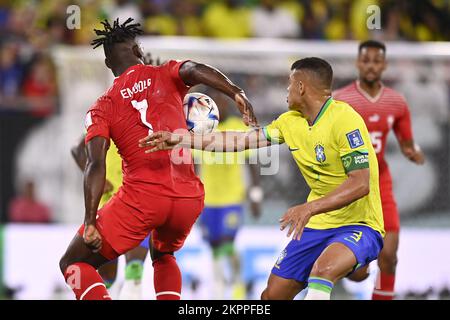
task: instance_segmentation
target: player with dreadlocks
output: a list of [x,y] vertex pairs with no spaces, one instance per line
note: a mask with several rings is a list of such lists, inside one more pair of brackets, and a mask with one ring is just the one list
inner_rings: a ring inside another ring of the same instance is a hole
[[[154,283],[157,300],[181,299],[181,274],[173,253],[180,249],[203,208],[204,192],[202,184],[194,172],[192,163],[176,163],[171,157],[179,156],[166,151],[150,154],[144,153],[138,146],[139,139],[156,130],[174,131],[181,128],[187,129],[182,104],[183,98],[190,87],[199,84],[207,85],[220,91],[234,100],[247,125],[257,125],[252,108],[243,91],[215,68],[191,61],[169,61],[159,66],[144,65],[143,53],[135,39],[140,33],[139,24],[130,23],[134,20],[130,18],[121,24],[116,19],[111,27],[108,21],[102,22],[104,29],[95,31],[99,38],[92,42],[93,47],[103,46],[106,58],[105,63],[116,77],[111,87],[93,104],[85,118],[86,133],[85,144],[87,158],[84,175],[85,213],[84,223],[78,231],[60,261],[60,268],[68,285],[72,288],[77,299],[111,299],[97,270],[102,265],[139,245],[148,234],[152,232],[150,248],[154,271]],[[110,140],[114,142],[122,159],[123,185],[119,190],[101,209],[97,210],[105,182],[105,160]],[[180,150],[185,153],[190,150]]]

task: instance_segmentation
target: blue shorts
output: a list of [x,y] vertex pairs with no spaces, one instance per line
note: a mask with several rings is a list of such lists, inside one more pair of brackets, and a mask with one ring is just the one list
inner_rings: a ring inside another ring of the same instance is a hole
[[314,264],[326,247],[333,243],[341,243],[348,247],[355,255],[357,262],[352,272],[368,264],[377,258],[383,246],[383,239],[380,233],[367,226],[357,225],[351,225],[337,228],[321,230],[315,229],[305,228],[300,240],[291,240],[287,246],[281,253],[272,270],[272,273],[283,278],[290,279],[294,279],[300,282],[306,282],[310,274]]
[[230,205],[232,206],[214,207],[205,207],[199,219],[204,239],[208,242],[213,245],[225,239],[228,240],[233,241],[239,229],[243,222],[243,209],[242,205]]
[[148,249],[149,249],[149,241],[151,233],[141,242],[140,247],[142,247]]

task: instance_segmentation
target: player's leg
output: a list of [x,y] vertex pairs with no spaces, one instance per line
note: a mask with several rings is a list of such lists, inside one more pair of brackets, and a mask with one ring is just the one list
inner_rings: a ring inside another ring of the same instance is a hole
[[223,237],[224,211],[219,207],[205,207],[199,219],[199,223],[202,231],[203,238],[211,248],[213,261],[212,260],[213,274],[214,275],[212,284],[213,292],[212,299],[220,300],[225,298],[226,278],[224,270],[225,266],[226,251],[230,251],[231,246],[225,244]]
[[384,246],[378,259],[378,264],[380,271],[376,283],[372,297],[373,300],[391,300],[394,298],[395,278],[397,262],[397,253],[399,241],[400,220],[395,200],[393,196],[392,189],[389,184],[384,184],[384,188],[380,190],[383,209],[384,226],[386,233],[384,241]]
[[399,242],[399,232],[393,232],[387,231],[384,240],[384,246],[378,258],[378,264],[380,271],[375,287],[372,297],[373,300],[392,300],[394,297],[395,278],[397,262],[397,253]]
[[305,300],[326,299],[330,299],[332,290],[337,281],[358,269],[367,265],[378,257],[383,244],[383,240],[380,234],[371,228],[366,226],[357,226],[355,225],[331,229],[334,235],[328,242],[326,247],[315,262],[310,274],[308,281],[308,291]]
[[261,295],[261,300],[290,300],[294,299],[297,294],[305,288],[305,282],[300,282],[296,280],[292,279],[286,279],[271,273],[269,277],[267,286],[264,290]]
[[125,274],[125,279],[122,287],[119,294],[119,300],[142,300],[142,281],[144,266],[145,259],[147,255],[148,251],[148,247],[149,237],[145,237],[147,238],[142,241],[141,245],[131,250],[125,254],[126,261]]
[[154,282],[156,297],[159,300],[179,300],[181,297],[181,292],[182,280],[181,273],[173,253],[181,248],[192,227],[203,209],[203,198],[197,199],[180,199],[172,200],[171,211],[168,215],[163,225],[154,229],[151,236],[151,247],[150,251],[153,263],[154,271]]
[[326,248],[315,262],[309,277],[308,280],[308,291],[304,300],[329,300],[331,297],[331,293],[335,282],[350,273],[354,268],[357,263],[355,255],[348,247],[341,243],[332,243]]
[[[110,297],[101,277],[96,270],[98,268],[110,260],[99,253],[93,253],[91,249],[87,247],[81,235],[76,234],[59,263],[60,269],[63,274],[67,284],[70,286],[78,300],[110,300]],[[113,253],[112,247],[111,249],[107,242],[103,242],[103,247],[101,251],[104,254],[108,252]]]
[[103,265],[99,268],[98,267],[98,272],[102,278],[105,285],[108,290],[111,288],[114,283],[116,279],[117,273],[117,268],[118,260],[114,259]]
[[305,286],[314,263],[325,248],[328,240],[331,234],[326,230],[317,230],[305,228],[300,240],[291,240],[286,247],[280,254],[272,270],[266,287],[261,294],[261,299],[266,300],[282,300],[293,299]]

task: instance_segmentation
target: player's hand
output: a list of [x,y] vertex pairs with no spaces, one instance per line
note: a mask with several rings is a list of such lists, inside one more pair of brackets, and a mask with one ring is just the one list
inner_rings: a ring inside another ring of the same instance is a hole
[[255,114],[254,116],[253,108],[251,104],[243,92],[241,93],[236,93],[234,98],[237,105],[243,117],[243,119],[244,123],[248,126],[252,126],[257,127],[258,123]]
[[424,164],[425,160],[425,156],[420,147],[418,146],[420,145],[415,144],[413,148],[405,148],[404,151],[405,156],[411,161],[419,165],[420,165]]
[[103,194],[105,194],[113,191],[114,187],[112,183],[108,180],[106,178],[104,187],[103,192]]
[[93,224],[86,224],[85,227],[83,237],[85,244],[95,253],[101,250],[102,246],[102,238],[99,232]]
[[170,132],[164,131],[158,131],[160,132],[155,132],[144,138],[139,140],[139,147],[144,148],[150,148],[146,150],[145,149],[145,153],[149,153],[154,152],[161,150],[170,150],[174,148],[177,144],[181,142],[181,137]]
[[292,233],[293,235],[292,239],[300,240],[302,233],[312,214],[309,204],[305,203],[288,209],[287,211],[279,221],[281,225],[280,230],[284,230],[288,226],[290,225],[290,227],[286,237],[290,237]]

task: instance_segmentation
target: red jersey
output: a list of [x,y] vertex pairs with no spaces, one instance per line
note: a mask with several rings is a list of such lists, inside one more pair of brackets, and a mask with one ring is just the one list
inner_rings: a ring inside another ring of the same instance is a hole
[[374,149],[377,155],[379,166],[380,176],[389,173],[387,163],[384,157],[386,143],[389,132],[393,129],[396,136],[399,141],[406,141],[412,139],[412,134],[410,114],[406,101],[401,94],[390,88],[383,86],[376,97],[371,97],[360,88],[358,80],[336,91],[333,95],[334,99],[344,101],[351,105],[363,118],[369,131]]
[[[87,113],[85,122],[87,133],[85,140],[86,145],[93,137],[99,136],[113,140],[117,147],[122,160],[123,186],[118,192],[118,196],[138,206],[144,202],[146,195],[180,198],[195,198],[204,196],[203,185],[194,172],[189,149],[181,149],[170,151],[163,151],[147,154],[138,145],[139,139],[144,138],[149,132],[162,130],[172,132],[180,128],[187,129],[182,103],[188,88],[179,76],[179,68],[184,63],[172,60],[160,66],[136,65],[129,68],[114,80],[113,84],[94,104]],[[188,161],[180,161],[180,157]]]

